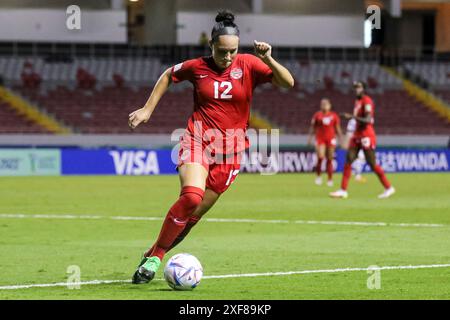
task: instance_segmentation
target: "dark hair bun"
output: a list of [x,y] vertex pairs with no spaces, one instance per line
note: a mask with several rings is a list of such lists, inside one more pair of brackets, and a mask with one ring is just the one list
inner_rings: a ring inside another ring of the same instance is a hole
[[228,22],[233,23],[235,18],[233,13],[231,11],[227,10],[221,10],[223,11],[219,11],[215,19],[216,22],[218,23],[224,21]]

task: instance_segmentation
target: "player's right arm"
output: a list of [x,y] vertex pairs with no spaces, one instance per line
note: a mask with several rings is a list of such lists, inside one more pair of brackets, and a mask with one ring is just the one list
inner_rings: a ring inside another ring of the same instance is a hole
[[133,129],[137,127],[142,122],[146,123],[150,118],[156,106],[170,85],[172,81],[172,68],[168,68],[160,77],[152,91],[150,96],[145,104],[142,108],[136,110],[129,114],[129,119],[128,123],[130,128]]

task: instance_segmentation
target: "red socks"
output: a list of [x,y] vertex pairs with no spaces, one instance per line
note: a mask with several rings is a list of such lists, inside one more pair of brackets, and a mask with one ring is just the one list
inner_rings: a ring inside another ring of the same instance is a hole
[[374,171],[377,175],[380,181],[386,190],[387,189],[391,187],[391,185],[386,176],[383,169],[379,165],[375,165],[374,169],[373,169]]
[[[174,242],[180,235],[188,224],[192,214],[196,208],[201,202],[203,198],[204,191],[198,187],[187,186],[182,188],[180,196],[170,209],[164,221],[157,241],[152,248],[153,249],[151,253],[147,252],[144,256],[157,256],[162,260],[165,254],[171,247]],[[195,225],[196,221],[191,227]]]
[[351,176],[351,164],[346,164],[344,165],[343,176],[341,185],[341,189],[343,190],[347,190],[349,180]]
[[201,218],[200,216],[192,215],[191,216],[184,229],[183,230],[174,241],[166,252],[167,252],[176,246],[181,242],[182,242],[187,235],[190,231],[198,222]]
[[[193,227],[200,221],[201,217],[199,216],[191,215],[188,222],[183,230],[174,241],[166,251],[166,253],[168,252],[184,240],[184,239]],[[144,255],[146,257],[150,257],[156,245],[155,243]]]
[[328,179],[329,181],[332,180],[333,170],[333,165],[332,160],[327,159],[326,167],[327,169]]
[[321,174],[321,170],[323,158],[318,158],[317,161],[316,170],[317,176],[320,176]]
[[[386,176],[383,169],[379,165],[375,165],[373,169],[374,172],[378,177],[385,189],[387,189],[391,187],[391,185]],[[345,164],[343,172],[343,175],[341,187],[342,190],[346,190],[348,185],[349,180],[351,176],[351,165],[349,164]]]

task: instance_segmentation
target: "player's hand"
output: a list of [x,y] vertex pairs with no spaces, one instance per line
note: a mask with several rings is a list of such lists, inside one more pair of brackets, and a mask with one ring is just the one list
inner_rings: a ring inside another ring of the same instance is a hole
[[307,146],[312,146],[312,137],[308,137],[307,142]]
[[341,114],[345,119],[349,119],[353,118],[353,115],[349,113],[343,113]]
[[150,116],[150,112],[144,107],[143,107],[129,114],[129,117],[128,124],[131,129],[135,129],[139,124],[143,122],[145,123],[149,120]]
[[254,47],[256,56],[257,56],[261,59],[265,59],[270,57],[271,55],[272,47],[267,43],[263,42],[259,42],[255,40],[254,41]]

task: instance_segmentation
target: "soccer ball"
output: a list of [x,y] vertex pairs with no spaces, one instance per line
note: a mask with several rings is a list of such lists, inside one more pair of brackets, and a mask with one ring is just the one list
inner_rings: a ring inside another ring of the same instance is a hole
[[199,261],[195,256],[185,253],[181,253],[175,255],[169,259],[164,269],[164,277],[168,284],[172,289],[179,290],[192,290],[199,284],[201,279],[203,275],[203,269]]

